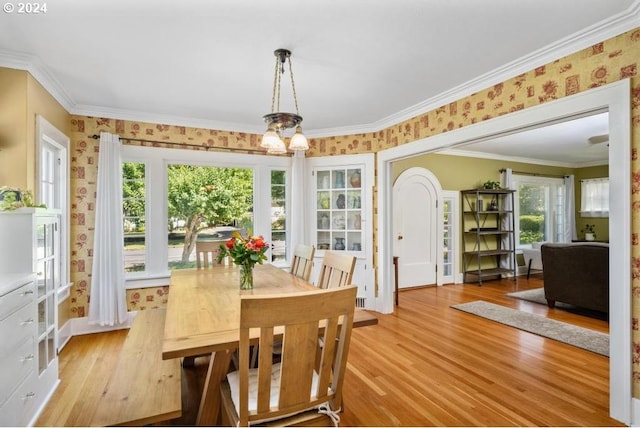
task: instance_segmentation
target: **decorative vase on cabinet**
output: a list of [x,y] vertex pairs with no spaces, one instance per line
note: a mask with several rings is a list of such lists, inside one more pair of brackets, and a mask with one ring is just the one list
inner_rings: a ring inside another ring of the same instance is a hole
[[336,237],[335,240],[336,241],[334,247],[335,250],[344,250],[345,248],[345,240],[344,238]]
[[350,176],[350,183],[353,188],[360,188],[361,186],[361,175],[359,170],[355,170]]

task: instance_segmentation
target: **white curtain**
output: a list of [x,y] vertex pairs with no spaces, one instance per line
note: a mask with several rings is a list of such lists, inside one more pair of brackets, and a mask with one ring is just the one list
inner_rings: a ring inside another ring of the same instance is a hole
[[564,204],[564,224],[565,226],[563,232],[562,242],[570,242],[577,239],[575,215],[575,180],[573,175],[564,176],[565,197]]
[[100,138],[98,161],[98,168],[94,241],[92,275],[88,318],[90,324],[95,324],[112,326],[124,323],[127,319],[126,297],[124,275],[123,250],[122,205],[122,173],[121,144],[118,136],[102,131]]
[[[514,250],[515,248],[515,230],[514,230],[512,221],[516,220],[512,217],[515,215],[514,208],[511,197],[505,198],[503,210],[511,212],[511,216],[505,216],[502,220],[501,228],[504,230],[513,230],[512,233],[502,238],[501,243],[503,249]],[[501,187],[505,189],[513,189],[513,175],[511,167],[501,170]],[[509,257],[508,259],[501,259],[501,267],[507,269],[514,269],[515,265],[514,266],[515,261],[513,257]]]
[[306,244],[305,239],[305,224],[306,214],[304,208],[304,197],[306,185],[304,181],[305,173],[305,158],[304,151],[299,150],[294,153],[292,160],[291,207],[288,217],[290,224],[290,240],[291,250],[287,252],[291,255],[296,245],[302,243]]

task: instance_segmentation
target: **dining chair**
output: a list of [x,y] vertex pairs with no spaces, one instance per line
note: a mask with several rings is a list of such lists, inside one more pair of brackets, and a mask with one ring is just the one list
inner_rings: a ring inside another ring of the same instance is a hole
[[316,247],[302,244],[298,244],[294,250],[290,273],[308,282],[311,274],[315,250]]
[[207,269],[213,267],[217,264],[217,258],[220,252],[221,241],[196,241],[196,269]]
[[[353,323],[357,286],[347,286],[337,289],[321,289],[285,295],[241,295],[239,342],[239,369],[228,374],[220,386],[222,414],[223,426],[246,426],[268,421],[276,426],[288,426],[295,423],[306,426],[337,426],[342,400],[342,390]],[[274,364],[270,352],[275,341],[282,342],[282,361]],[[261,350],[256,368],[250,368],[251,344],[258,344]],[[322,337],[327,345],[319,347],[317,337]],[[319,367],[315,365],[317,352],[321,354]]]
[[[196,269],[207,269],[212,268],[218,265],[217,258],[220,252],[221,241],[196,241]],[[196,357],[207,356],[211,354],[203,354],[203,355],[183,357],[182,362],[183,367],[187,368],[194,367]]]
[[351,283],[356,261],[356,257],[344,253],[338,252],[326,251],[324,255],[317,283],[318,287],[323,289],[337,287],[341,287]]

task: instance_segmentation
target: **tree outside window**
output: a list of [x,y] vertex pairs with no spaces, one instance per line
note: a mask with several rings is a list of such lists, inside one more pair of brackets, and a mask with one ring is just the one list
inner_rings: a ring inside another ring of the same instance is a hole
[[169,165],[167,169],[168,179],[167,199],[168,203],[169,260],[170,269],[195,267],[193,255],[197,239],[213,239],[226,240],[229,236],[217,230],[221,226],[232,226],[244,231],[252,231],[253,219],[253,169],[227,168],[185,165]]

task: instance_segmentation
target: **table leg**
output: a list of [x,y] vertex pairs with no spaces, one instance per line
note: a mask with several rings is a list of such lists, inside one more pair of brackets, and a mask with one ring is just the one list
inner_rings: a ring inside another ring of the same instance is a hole
[[230,350],[216,352],[212,354],[210,361],[196,422],[196,425],[214,426],[219,424],[219,420],[221,407],[220,392],[220,384],[226,375],[228,371],[232,353]]

